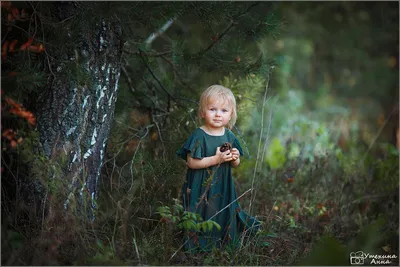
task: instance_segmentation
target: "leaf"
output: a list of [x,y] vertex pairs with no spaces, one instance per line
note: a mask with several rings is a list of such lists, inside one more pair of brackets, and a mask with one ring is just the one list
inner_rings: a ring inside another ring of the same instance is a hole
[[165,213],[165,207],[158,207],[157,210],[158,213]]
[[261,246],[266,247],[266,246],[270,246],[270,243],[268,242],[263,242],[261,245]]
[[28,41],[21,45],[20,50],[23,51],[27,49],[29,47],[30,47],[33,41],[33,38],[29,38]]
[[213,225],[209,220],[207,223],[208,231],[212,231]]
[[39,46],[36,45],[32,45],[27,48],[27,49],[32,52],[39,53],[44,51],[44,49],[43,45],[39,45]]
[[183,206],[179,204],[175,204],[174,206],[173,204],[173,210],[175,215],[177,215],[182,212],[184,211],[184,210]]
[[213,221],[212,222],[213,224],[217,229],[219,232],[221,229],[221,227],[217,222]]
[[277,234],[273,233],[272,234],[268,234],[265,236],[270,237],[277,238]]
[[197,229],[195,222],[193,220],[189,220],[191,221],[188,221],[188,226],[190,230],[192,230],[190,229],[196,230],[196,227]]
[[183,217],[182,215],[182,220],[185,221],[189,219],[189,215],[186,213],[184,213]]
[[196,221],[203,221],[202,217],[198,214],[195,214],[195,217]]
[[9,42],[7,39],[6,42],[5,40],[2,46],[2,50],[1,54],[3,59],[7,56],[7,54]]
[[207,227],[206,222],[202,222],[204,223],[201,223],[201,228],[203,232],[207,232]]

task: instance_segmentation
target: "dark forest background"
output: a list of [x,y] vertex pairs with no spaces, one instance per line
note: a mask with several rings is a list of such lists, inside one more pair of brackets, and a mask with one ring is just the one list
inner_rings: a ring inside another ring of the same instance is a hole
[[[398,266],[399,238],[399,7],[399,2],[346,2],[240,2],[236,1],[180,2],[43,2],[1,1],[1,35],[2,41],[1,78],[1,212],[1,265],[351,265],[350,253],[359,251],[380,255],[397,255],[386,264]],[[241,207],[264,223],[256,236],[243,238],[240,248],[219,250],[206,254],[189,255],[182,250],[183,239],[189,230],[207,230],[211,225],[182,210],[180,192],[186,170],[186,164],[176,156],[175,152],[195,128],[200,126],[196,116],[198,98],[203,90],[216,82],[232,89],[238,102],[238,122],[233,130],[246,150],[239,167],[234,170],[235,183]]]

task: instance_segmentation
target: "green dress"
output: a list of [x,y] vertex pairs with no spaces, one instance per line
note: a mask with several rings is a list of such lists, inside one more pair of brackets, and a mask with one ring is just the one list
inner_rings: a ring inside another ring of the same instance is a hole
[[[219,248],[225,245],[232,245],[236,247],[240,241],[241,233],[245,232],[247,234],[255,233],[259,228],[261,224],[258,220],[251,216],[241,209],[239,205],[233,180],[231,162],[226,162],[217,166],[201,169],[192,169],[188,168],[185,182],[182,189],[182,197],[183,205],[186,211],[197,213],[206,221],[224,208],[224,210],[211,219],[221,226],[220,232],[215,228],[210,232],[193,233],[187,237],[185,244],[185,250],[194,252],[201,251],[210,251],[214,246]],[[186,161],[188,153],[193,158],[199,159],[206,157],[214,156],[217,148],[226,142],[230,142],[233,148],[237,148],[241,156],[243,156],[243,150],[238,140],[231,130],[225,129],[223,136],[213,136],[208,134],[198,127],[177,151],[176,154]]]

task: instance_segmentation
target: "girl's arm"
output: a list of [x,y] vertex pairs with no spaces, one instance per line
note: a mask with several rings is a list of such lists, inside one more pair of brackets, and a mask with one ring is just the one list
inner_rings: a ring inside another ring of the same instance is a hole
[[229,150],[224,152],[220,152],[219,147],[218,147],[216,151],[216,155],[209,157],[205,157],[201,159],[195,159],[188,155],[187,156],[187,166],[192,169],[201,169],[206,168],[223,163],[229,161],[233,160],[232,155],[231,155]]

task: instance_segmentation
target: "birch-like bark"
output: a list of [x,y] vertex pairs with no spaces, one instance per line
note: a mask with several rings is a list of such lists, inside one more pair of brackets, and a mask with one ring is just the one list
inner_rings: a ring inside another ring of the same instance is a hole
[[[54,61],[52,67],[56,76],[49,86],[41,108],[38,114],[38,128],[40,135],[40,141],[46,155],[58,163],[63,157],[62,174],[55,174],[49,179],[60,179],[67,184],[68,195],[63,208],[67,208],[73,199],[78,212],[93,220],[96,203],[100,173],[108,137],[113,119],[120,75],[122,49],[121,28],[117,22],[101,21],[82,34],[79,41],[71,40],[74,44],[61,61]],[[82,80],[62,75],[73,63],[82,73]],[[59,33],[71,36],[67,29]]]

